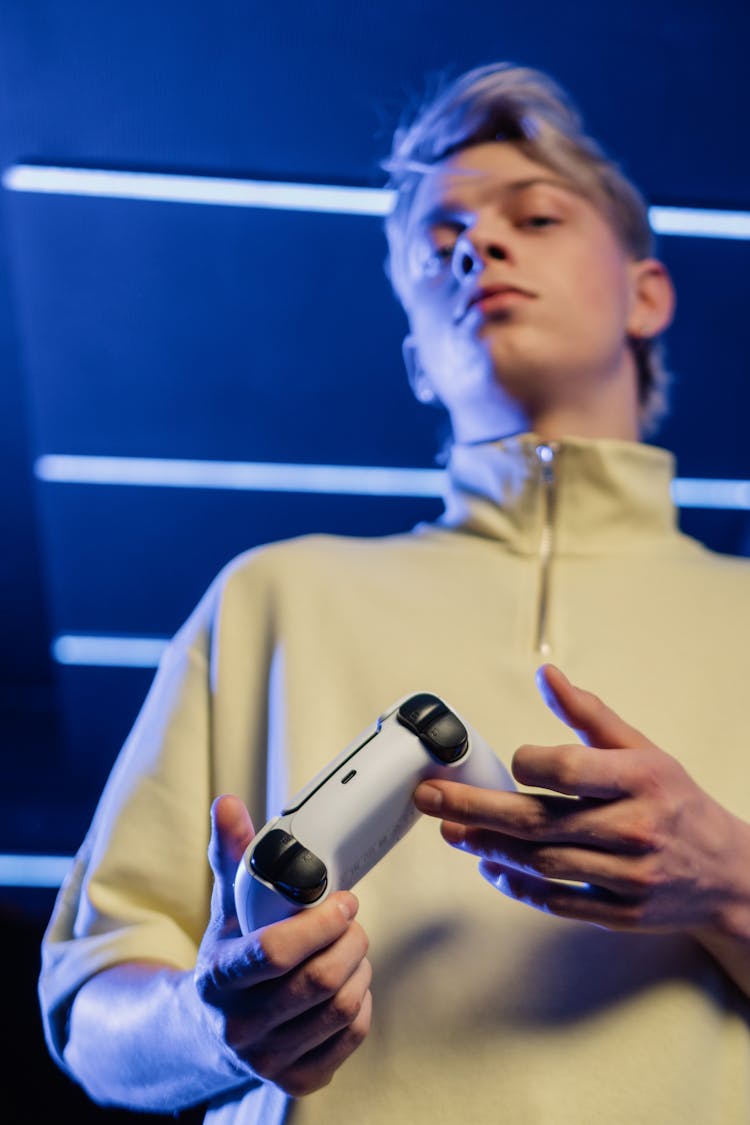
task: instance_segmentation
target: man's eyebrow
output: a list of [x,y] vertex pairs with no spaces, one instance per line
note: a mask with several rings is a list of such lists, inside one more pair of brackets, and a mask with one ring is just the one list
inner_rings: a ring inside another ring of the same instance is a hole
[[459,217],[462,212],[466,213],[467,207],[458,203],[454,204],[447,201],[436,205],[423,215],[419,217],[417,225],[421,227],[429,227],[444,224],[455,224],[459,221]]
[[522,191],[539,184],[560,188],[572,193],[577,193],[577,189],[572,182],[561,177],[549,176],[537,176],[526,179],[515,181],[505,186],[505,190],[516,193]]

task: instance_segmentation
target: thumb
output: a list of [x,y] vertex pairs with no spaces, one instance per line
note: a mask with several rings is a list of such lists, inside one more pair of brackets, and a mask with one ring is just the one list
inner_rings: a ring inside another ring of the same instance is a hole
[[237,926],[233,885],[238,865],[247,847],[254,837],[255,833],[248,811],[242,801],[237,797],[226,795],[215,799],[211,809],[211,834],[208,851],[209,862],[214,876],[211,910],[212,922],[220,928],[230,925]]
[[641,732],[629,724],[595,695],[572,684],[560,669],[549,663],[538,669],[536,676],[537,686],[545,702],[553,713],[576,732],[585,744],[601,748],[610,749],[623,747],[639,749],[654,748],[654,744]]

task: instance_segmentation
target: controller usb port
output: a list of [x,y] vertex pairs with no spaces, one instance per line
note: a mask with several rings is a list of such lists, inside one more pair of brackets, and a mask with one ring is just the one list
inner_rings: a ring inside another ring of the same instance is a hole
[[357,771],[353,769],[348,772],[341,780],[341,784],[344,785],[353,779],[356,775]]

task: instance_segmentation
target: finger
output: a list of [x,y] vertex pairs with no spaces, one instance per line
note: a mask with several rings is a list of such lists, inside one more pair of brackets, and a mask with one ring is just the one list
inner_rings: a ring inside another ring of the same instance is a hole
[[309,958],[280,978],[268,982],[253,990],[250,1024],[258,1023],[268,1029],[279,1027],[331,1000],[359,970],[366,957],[369,943],[365,932],[358,923],[354,922],[333,944]]
[[319,1046],[297,1060],[293,1066],[278,1076],[276,1082],[284,1091],[294,1097],[301,1097],[327,1085],[339,1067],[364,1041],[369,1031],[372,1014],[372,994],[368,991],[365,996],[358,1016],[350,1025]]
[[426,814],[470,828],[486,829],[529,840],[566,839],[578,830],[576,819],[583,810],[591,808],[586,802],[572,798],[540,796],[483,789],[454,782],[436,780],[422,783],[415,789],[414,800],[417,807]]
[[238,933],[234,895],[234,882],[238,864],[255,833],[249,814],[244,804],[237,797],[227,795],[216,798],[211,809],[211,835],[208,852],[209,862],[214,875],[214,884],[211,909],[212,922],[218,929],[225,930],[229,927]]
[[628,898],[646,897],[653,891],[658,879],[658,868],[651,855],[634,856],[565,845],[536,845],[491,833],[473,833],[461,847],[483,861],[547,880],[556,880],[591,885]]
[[582,921],[612,929],[627,929],[640,928],[643,921],[643,910],[639,901],[622,898],[602,889],[590,885],[574,886],[569,884],[549,882],[528,874],[524,874],[502,865],[483,861],[479,866],[480,874],[498,890],[507,896],[541,911],[561,917]]
[[577,732],[585,744],[602,748],[630,747],[639,748],[653,748],[654,744],[641,732],[624,721],[621,717],[594,694],[573,685],[558,667],[547,664],[538,669],[536,680],[538,688],[545,702],[557,717]]
[[552,790],[558,793],[602,800],[610,800],[632,794],[635,790],[643,760],[641,750],[634,751],[625,749],[602,755],[601,749],[575,744],[555,746],[522,746],[514,753],[511,767],[513,775],[521,784]]
[[660,847],[660,834],[649,817],[633,812],[637,800],[622,799],[611,803],[540,796],[526,798],[536,807],[531,815],[523,811],[503,826],[503,817],[485,815],[487,824],[470,825],[446,817],[441,824],[441,833],[448,844],[475,855],[489,854],[492,848],[500,851],[515,840],[535,846],[550,845],[576,846],[619,856],[639,856],[651,854]]
[[[364,959],[359,962],[354,971],[327,1000],[276,1026],[263,1039],[260,1058],[256,1049],[250,1053],[249,1062],[267,1077],[274,1077],[263,1066],[273,1067],[277,1073],[288,1068],[299,1058],[321,1045],[340,1031],[349,1026],[357,1019],[372,980],[372,969],[369,961]],[[269,1061],[266,1065],[266,1055]]]
[[290,918],[255,931],[248,936],[218,943],[213,947],[209,963],[203,966],[199,980],[199,990],[209,1003],[226,1003],[227,995],[285,976],[314,955],[337,941],[348,929],[358,908],[357,898],[349,892],[337,892],[319,906],[303,911]]

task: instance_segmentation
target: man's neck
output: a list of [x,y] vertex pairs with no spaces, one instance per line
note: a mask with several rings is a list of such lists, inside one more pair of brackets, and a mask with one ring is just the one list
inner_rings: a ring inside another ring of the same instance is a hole
[[561,440],[567,437],[614,439],[637,442],[640,438],[637,414],[628,412],[608,414],[603,416],[600,412],[575,409],[562,408],[542,412],[530,419],[529,430],[547,441]]
[[532,432],[549,441],[574,437],[640,441],[639,407],[634,377],[600,381],[584,389],[579,386],[576,394],[571,394],[569,386],[553,397],[548,395],[543,401],[519,402],[499,394],[493,401],[486,398],[472,409],[465,404],[452,418],[455,439],[461,443],[470,444],[497,439],[523,432]]

